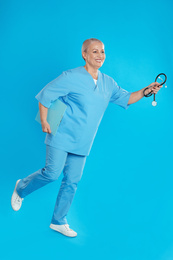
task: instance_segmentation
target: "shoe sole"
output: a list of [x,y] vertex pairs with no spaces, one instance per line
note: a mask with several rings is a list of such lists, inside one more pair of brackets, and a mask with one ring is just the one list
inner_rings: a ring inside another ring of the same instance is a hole
[[[20,179],[16,181],[15,187],[12,195],[13,197],[14,191],[16,191],[16,188],[18,184],[21,179]],[[11,204],[12,208],[14,211],[18,211],[20,209],[16,210],[14,209],[12,205],[12,197],[11,198]]]
[[53,230],[58,232],[68,237],[76,237],[77,235],[78,234],[74,235],[69,235],[65,234],[61,231],[57,229],[58,228],[52,225],[54,224],[52,224],[51,223],[49,227]]

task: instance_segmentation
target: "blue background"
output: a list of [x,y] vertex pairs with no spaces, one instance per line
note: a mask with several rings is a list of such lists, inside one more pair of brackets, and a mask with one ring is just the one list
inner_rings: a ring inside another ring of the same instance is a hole
[[[0,260],[11,259],[97,259],[136,260],[168,260],[173,259],[173,192],[172,188],[173,178],[172,153],[173,139],[172,105],[173,91],[173,51],[172,16],[173,4],[172,0],[120,1],[50,1],[15,1],[1,1],[0,8],[0,29],[1,39],[0,43],[1,101],[1,155],[1,180],[0,184],[1,198],[0,222],[1,240]],[[126,110],[114,104],[109,105],[102,120],[90,154],[86,161],[85,168],[74,199],[67,217],[68,223],[79,235],[75,238],[69,238],[51,230],[49,226],[62,177],[58,180],[34,192],[24,199],[21,210],[17,212],[13,211],[10,203],[13,190],[17,179],[23,178],[44,166],[46,157],[45,134],[35,119],[38,109],[38,103],[35,96],[46,84],[57,77],[65,70],[85,65],[81,55],[81,49],[83,41],[92,37],[100,39],[105,45],[106,60],[100,71],[114,78],[119,85],[125,89],[133,92],[145,87],[154,81],[157,74],[164,72],[168,75],[167,90],[163,87],[156,96],[157,106],[153,108],[151,104],[153,97],[143,99],[132,105]]]

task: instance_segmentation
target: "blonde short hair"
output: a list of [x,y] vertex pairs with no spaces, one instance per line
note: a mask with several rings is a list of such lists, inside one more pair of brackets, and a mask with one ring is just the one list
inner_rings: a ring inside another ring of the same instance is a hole
[[[87,52],[87,50],[90,44],[91,44],[96,41],[102,43],[103,45],[103,42],[98,39],[94,38],[92,38],[85,40],[83,43],[82,48],[82,52],[85,51],[83,52]],[[85,61],[85,59],[82,54],[82,57]]]

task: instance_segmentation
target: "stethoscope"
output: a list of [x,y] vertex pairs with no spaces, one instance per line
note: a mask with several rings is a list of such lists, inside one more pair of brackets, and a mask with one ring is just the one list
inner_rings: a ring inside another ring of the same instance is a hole
[[[165,84],[165,88],[167,88],[167,85],[164,83],[167,81],[167,77],[166,74],[162,73],[158,74],[155,80],[156,83],[157,81],[157,79],[161,79],[162,81],[159,86],[163,85],[164,84]],[[145,95],[145,90],[150,88],[153,86],[149,87],[146,87],[143,92],[144,96],[147,97],[151,97],[149,96],[153,95],[153,93],[148,93],[150,94]],[[157,94],[154,93],[154,98],[152,104],[154,106],[158,105],[157,104],[157,102],[155,100],[155,95]],[[159,76],[162,75],[166,78],[165,79],[163,82],[163,79]]]

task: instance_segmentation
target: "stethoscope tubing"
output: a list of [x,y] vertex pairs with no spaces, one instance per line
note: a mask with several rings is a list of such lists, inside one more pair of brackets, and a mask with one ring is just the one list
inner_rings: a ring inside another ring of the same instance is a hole
[[156,83],[157,81],[157,80],[160,75],[164,75],[165,79],[159,86],[165,84],[166,80],[167,82],[167,78],[166,74],[162,73],[158,74],[155,80]]
[[[164,75],[165,79],[162,83],[161,82],[159,86],[163,85],[166,81],[167,79],[167,78],[166,74],[162,73],[161,73],[159,74],[158,74],[155,80],[156,83],[157,81],[157,80],[160,75]],[[156,94],[154,92],[154,96],[153,101],[155,101],[155,96]]]
[[[155,82],[157,82],[157,78],[158,79],[160,75],[164,75],[165,79],[163,82],[158,85],[159,86],[163,85],[167,80],[167,77],[165,73],[161,73],[159,74],[158,74],[155,80]],[[150,88],[148,87],[146,87],[143,92],[144,96],[147,97],[151,97],[149,96],[153,95],[153,93],[148,93],[150,94],[145,95],[145,90]],[[154,94],[154,100],[155,102],[155,92]]]

